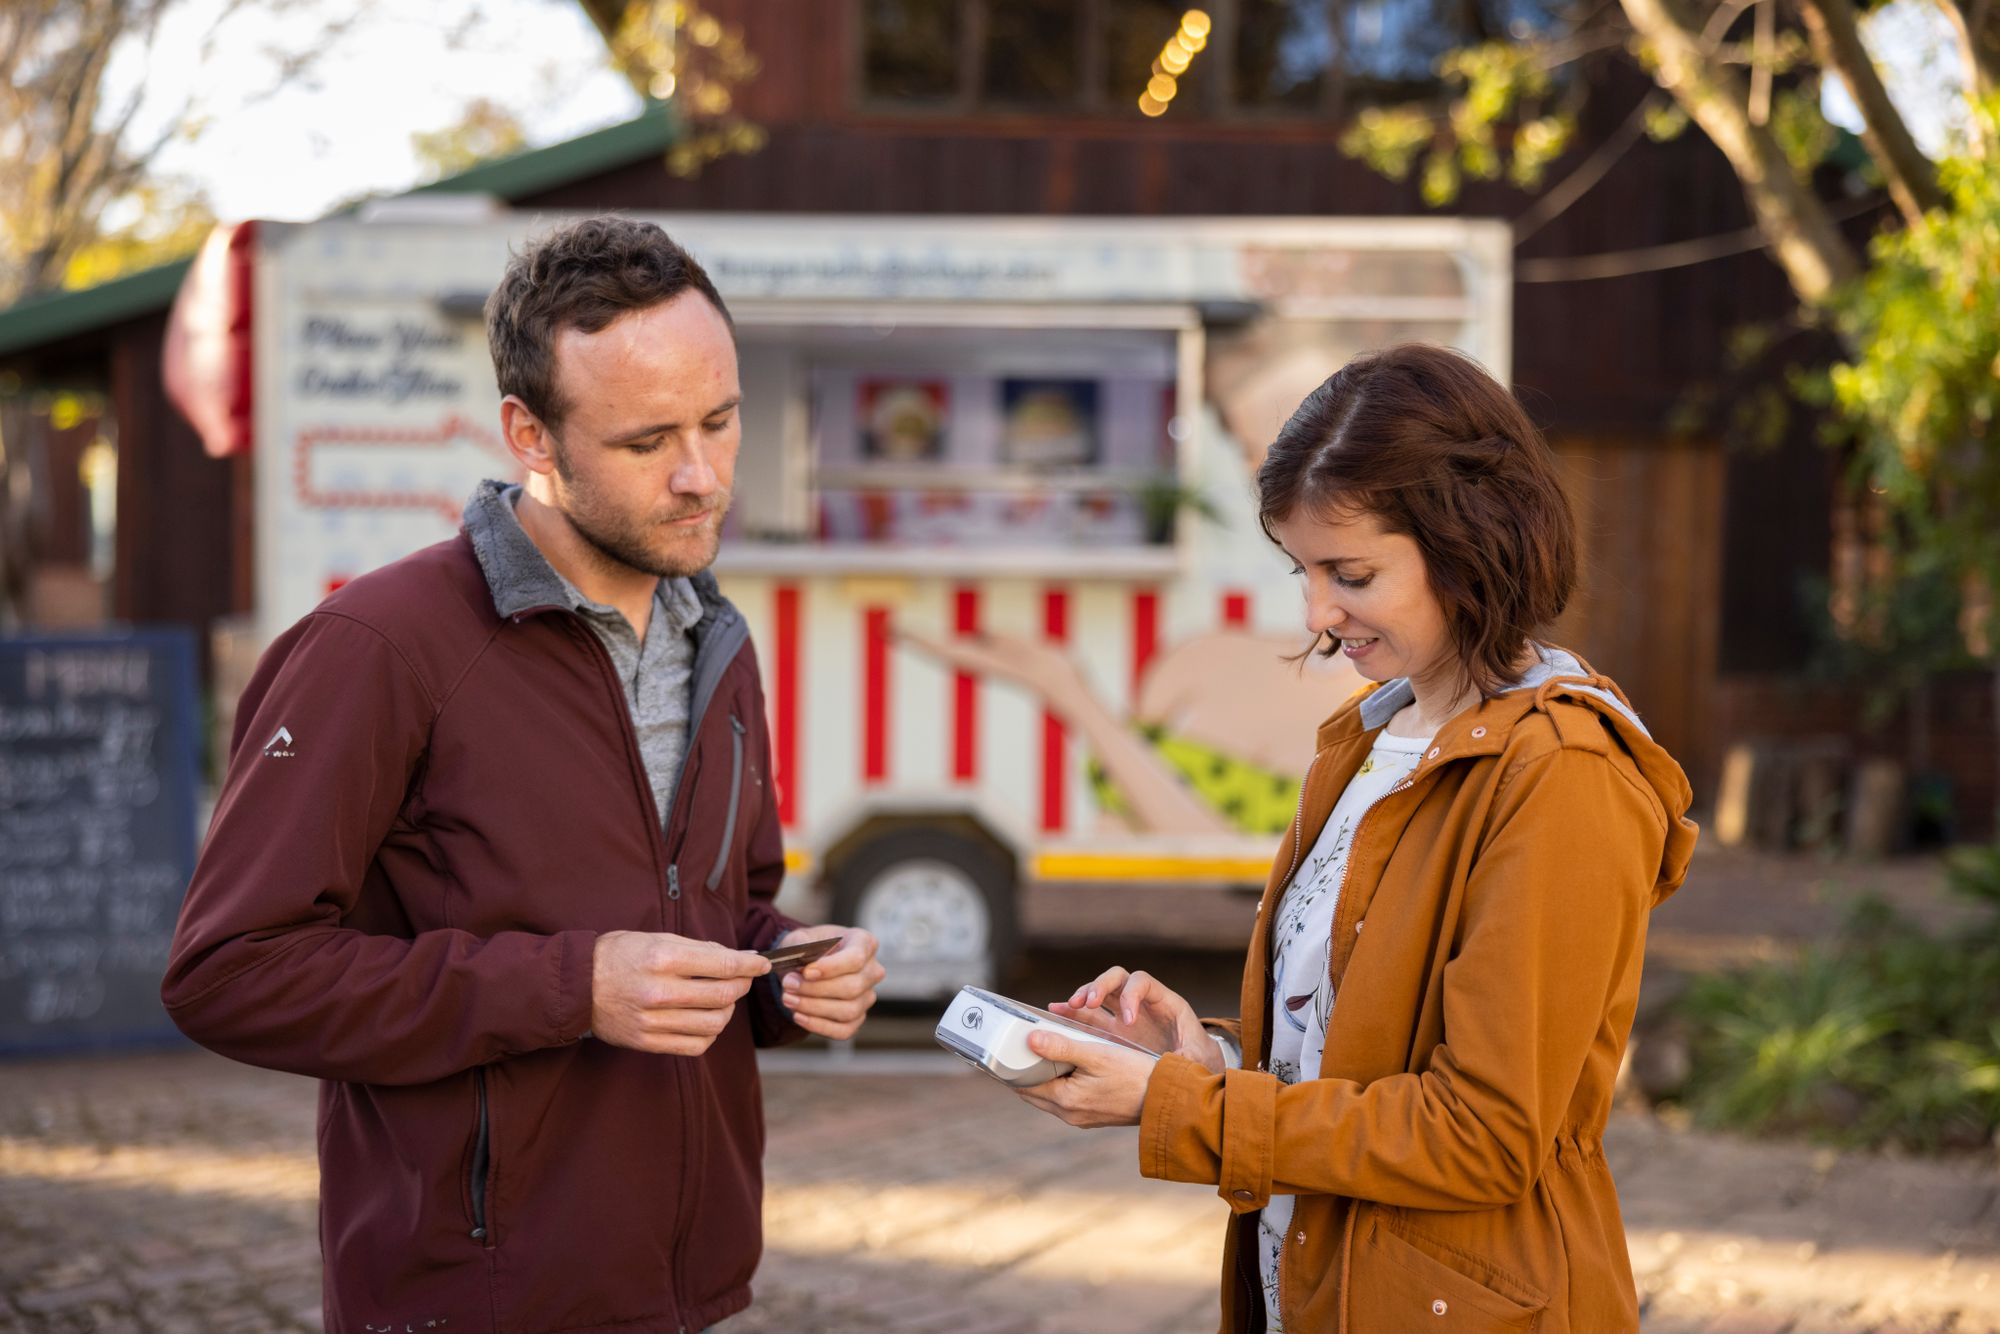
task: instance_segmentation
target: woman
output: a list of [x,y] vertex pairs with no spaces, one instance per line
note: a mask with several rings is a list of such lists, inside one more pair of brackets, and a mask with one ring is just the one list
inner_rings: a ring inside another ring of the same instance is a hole
[[1531,635],[1561,613],[1575,581],[1576,533],[1551,452],[1513,397],[1466,357],[1412,344],[1355,359],[1308,397],[1281,432],[1257,476],[1263,527],[1303,577],[1309,631],[1374,682],[1321,724],[1294,825],[1276,857],[1248,954],[1240,1023],[1205,1024],[1159,980],[1113,967],[1055,1008],[1169,1053],[1160,1059],[1038,1034],[1035,1049],[1076,1069],[1022,1096],[1077,1126],[1137,1124],[1145,1175],[1216,1185],[1233,1211],[1222,1289],[1224,1330],[1636,1330],[1636,1296],[1602,1137],[1638,993],[1648,910],[1680,885],[1695,838],[1686,779],[1607,678]]

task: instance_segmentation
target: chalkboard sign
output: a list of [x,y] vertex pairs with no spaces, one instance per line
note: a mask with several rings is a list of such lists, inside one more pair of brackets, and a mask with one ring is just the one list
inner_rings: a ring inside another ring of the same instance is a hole
[[195,852],[196,721],[192,639],[187,631],[160,630],[85,637],[13,637],[0,639],[0,1054],[146,1042],[174,1033],[158,997],[172,930],[192,870]]

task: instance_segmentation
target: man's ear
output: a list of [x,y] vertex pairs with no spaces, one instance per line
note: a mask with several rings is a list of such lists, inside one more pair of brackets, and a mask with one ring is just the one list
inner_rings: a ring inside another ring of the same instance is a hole
[[516,395],[507,395],[502,402],[500,412],[503,438],[510,451],[526,471],[548,476],[556,470],[555,450],[556,444],[553,434],[537,415]]

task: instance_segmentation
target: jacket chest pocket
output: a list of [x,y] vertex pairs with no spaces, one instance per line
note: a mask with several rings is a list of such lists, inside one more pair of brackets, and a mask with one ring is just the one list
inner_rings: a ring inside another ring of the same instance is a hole
[[1440,1247],[1426,1247],[1388,1229],[1377,1219],[1368,1221],[1352,1252],[1348,1291],[1349,1327],[1358,1330],[1428,1330],[1491,1334],[1536,1330],[1547,1301],[1494,1272],[1479,1278],[1471,1272],[1479,1263]]
[[739,861],[738,851],[756,814],[756,795],[761,783],[754,760],[749,754],[748,731],[738,712],[733,711],[728,718],[729,763],[725,805],[721,806],[721,824],[719,844],[704,880],[705,888],[711,892],[727,892],[733,897],[741,897],[733,885],[741,877],[732,875],[733,863]]

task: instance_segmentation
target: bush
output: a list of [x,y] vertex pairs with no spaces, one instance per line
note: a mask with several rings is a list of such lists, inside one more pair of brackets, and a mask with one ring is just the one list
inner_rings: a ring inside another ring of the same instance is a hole
[[[2000,913],[1946,936],[1929,935],[1874,898],[1860,904],[1834,940],[1805,950],[1797,959],[1704,978],[1691,987],[1681,1006],[1691,1028],[1692,1073],[1685,1098],[1697,1120],[1706,1125],[1752,1132],[1804,1134],[1850,1144],[1893,1144],[1925,1150],[1989,1145],[2000,1131]],[[2000,910],[2000,847],[1957,852],[1947,862],[1948,881],[1957,893]]]

